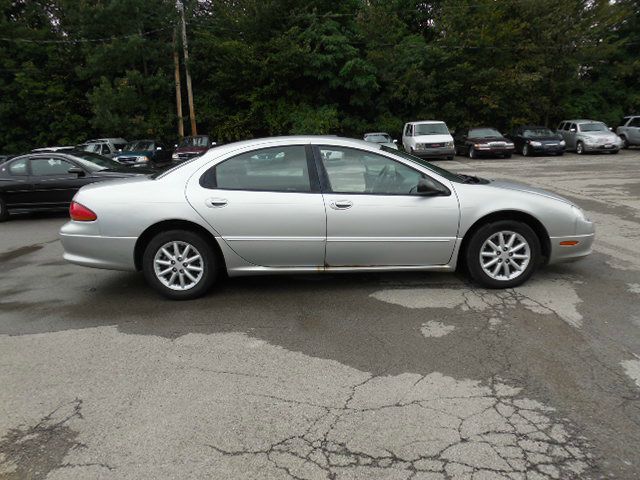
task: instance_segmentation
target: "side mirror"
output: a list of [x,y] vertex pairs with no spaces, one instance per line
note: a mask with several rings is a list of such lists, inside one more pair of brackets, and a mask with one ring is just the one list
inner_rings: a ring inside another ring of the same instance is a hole
[[178,144],[174,144],[174,148],[178,148]]
[[161,151],[162,149],[162,147],[161,146],[157,146],[156,149],[157,151]]
[[71,167],[68,171],[69,174],[75,174],[79,177],[84,177],[85,175],[85,171],[78,167]]
[[393,139],[393,143],[396,144],[398,143],[398,140],[397,139]]
[[421,178],[418,183],[416,190],[417,193],[422,196],[438,196],[446,194],[433,180],[426,178]]
[[613,128],[611,127],[608,128],[610,129],[608,130],[613,131]]

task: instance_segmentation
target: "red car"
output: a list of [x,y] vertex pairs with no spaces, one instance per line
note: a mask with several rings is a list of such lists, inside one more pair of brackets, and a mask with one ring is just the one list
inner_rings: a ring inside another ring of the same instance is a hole
[[185,137],[180,144],[178,144],[172,156],[172,160],[175,162],[181,162],[201,155],[217,144],[211,141],[210,137],[206,135],[197,135],[195,136],[189,136]]

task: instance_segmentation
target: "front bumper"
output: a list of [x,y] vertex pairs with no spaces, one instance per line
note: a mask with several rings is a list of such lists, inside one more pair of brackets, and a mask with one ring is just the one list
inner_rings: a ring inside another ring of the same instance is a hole
[[134,253],[137,237],[107,237],[98,234],[96,222],[81,222],[69,221],[60,229],[60,238],[64,251],[63,258],[71,263],[88,267],[129,271],[135,271]]
[[454,147],[438,147],[434,148],[428,148],[414,149],[413,154],[421,158],[428,158],[451,157],[455,155],[455,151]]
[[595,237],[595,228],[593,222],[583,219],[576,219],[575,235],[558,237],[550,237],[550,245],[551,249],[549,263],[565,262],[578,260],[588,255],[592,252],[592,247]]
[[566,147],[559,145],[548,145],[536,146],[528,145],[532,153],[537,154],[555,154],[564,153]]
[[608,144],[601,144],[595,145],[591,144],[583,143],[584,151],[587,152],[606,152],[617,151],[621,149],[623,146],[616,143]]
[[476,147],[474,148],[476,155],[481,156],[493,156],[506,155],[510,155],[514,153],[515,149],[514,147]]

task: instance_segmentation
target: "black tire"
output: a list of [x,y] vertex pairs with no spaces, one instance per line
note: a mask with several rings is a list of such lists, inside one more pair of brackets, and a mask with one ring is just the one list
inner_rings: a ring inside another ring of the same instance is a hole
[[621,138],[623,142],[622,148],[624,149],[628,149],[629,148],[629,144],[628,140],[625,135],[621,135]]
[[448,160],[453,160],[454,156],[452,155],[448,156],[445,158]]
[[613,150],[615,151],[611,151],[610,153],[615,155],[616,154],[620,153],[619,152],[619,150]]
[[475,159],[477,158],[477,154],[474,148],[475,147],[470,146],[468,150],[468,157],[471,159]]
[[[527,281],[538,267],[541,260],[541,251],[540,240],[534,231],[526,224],[518,221],[508,220],[501,220],[495,222],[489,223],[482,226],[473,233],[464,252],[466,265],[470,275],[473,281],[482,286],[488,288],[512,288],[520,285]],[[530,259],[528,264],[522,273],[518,276],[512,279],[499,280],[491,277],[484,271],[480,263],[480,252],[485,241],[497,233],[502,231],[507,231],[514,232],[522,236],[528,244],[530,252]]]
[[7,207],[5,202],[1,196],[0,199],[0,223],[9,219],[9,215]]
[[505,154],[504,157],[506,159],[510,159],[512,156],[512,154]]
[[526,144],[524,144],[522,148],[522,155],[525,156],[525,157],[530,156],[529,146]]
[[576,145],[576,152],[579,156],[580,155],[584,154],[584,147],[583,142],[579,141]]
[[[221,263],[213,247],[210,242],[197,233],[186,230],[171,230],[157,234],[147,245],[143,254],[142,265],[143,274],[148,284],[162,295],[172,300],[187,300],[199,297],[208,292],[217,279]],[[157,252],[166,244],[174,241],[187,243],[196,248],[202,259],[202,276],[194,286],[186,290],[174,290],[163,284],[156,275],[154,267],[154,259]]]

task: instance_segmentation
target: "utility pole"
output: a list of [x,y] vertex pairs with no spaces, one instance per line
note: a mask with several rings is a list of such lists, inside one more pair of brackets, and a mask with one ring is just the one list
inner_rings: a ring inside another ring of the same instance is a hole
[[182,28],[182,41],[183,47],[186,78],[187,90],[189,109],[191,129],[191,135],[197,135],[194,104],[193,97],[191,77],[189,71],[189,61],[187,41],[185,15],[183,2],[179,0],[177,4],[181,14]]
[[178,131],[180,142],[184,136],[184,127],[182,107],[181,84],[180,72],[179,59],[179,55],[177,50],[176,37],[176,30],[174,27],[173,36],[173,54],[175,73],[175,80],[176,102],[177,115],[178,119]]

